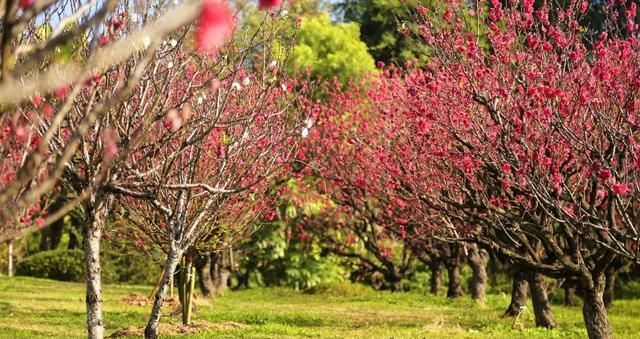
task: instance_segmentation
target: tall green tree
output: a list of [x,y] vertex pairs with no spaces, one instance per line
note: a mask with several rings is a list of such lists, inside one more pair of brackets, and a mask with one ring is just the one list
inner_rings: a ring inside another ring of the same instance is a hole
[[369,48],[369,52],[376,61],[382,61],[386,63],[398,63],[402,64],[406,61],[416,59],[419,54],[417,45],[401,32],[398,28],[404,20],[410,16],[408,5],[399,0],[342,0],[336,7],[337,15],[345,22],[356,22],[360,24],[360,36]]
[[360,26],[355,23],[332,23],[327,13],[319,16],[304,20],[300,27],[295,48],[295,54],[296,68],[310,68],[314,76],[327,79],[335,77],[344,85],[351,79],[359,79],[368,72],[375,70],[374,60],[367,50],[366,44],[360,40]]

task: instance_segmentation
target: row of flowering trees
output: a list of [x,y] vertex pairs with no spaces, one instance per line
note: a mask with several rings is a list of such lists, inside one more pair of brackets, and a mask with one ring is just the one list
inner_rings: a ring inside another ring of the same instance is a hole
[[[355,220],[338,219],[330,226],[337,231],[350,226],[372,256],[377,257],[391,276],[401,268],[386,263],[385,239],[403,240],[416,254],[433,252],[434,242],[450,243],[475,256],[474,273],[487,263],[482,249],[489,250],[512,263],[520,273],[514,286],[521,286],[522,278],[530,282],[537,325],[554,328],[555,324],[542,283],[544,276],[577,280],[583,291],[583,316],[589,338],[612,338],[612,331],[604,301],[607,274],[616,260],[638,260],[638,169],[639,161],[637,96],[639,87],[639,44],[635,32],[636,4],[618,1],[608,7],[577,1],[559,5],[525,0],[487,3],[472,7],[454,0],[435,8],[417,7],[413,22],[402,26],[421,45],[428,60],[424,65],[410,65],[405,69],[385,67],[364,86],[354,85],[350,91],[331,91],[327,102],[313,108],[321,112],[301,159],[309,164],[303,174],[318,178],[318,188]],[[609,21],[598,34],[581,24],[597,7]],[[479,16],[477,27],[468,25],[469,16]],[[337,252],[345,245],[336,240]]]
[[[167,252],[164,272],[144,335],[156,338],[165,293],[179,263],[192,287],[192,260],[199,252],[221,249],[245,234],[245,228],[272,205],[270,179],[292,167],[308,188],[321,195],[327,212],[308,219],[302,234],[313,233],[334,254],[357,259],[382,274],[392,289],[399,290],[416,257],[432,266],[435,290],[443,264],[449,272],[451,297],[461,294],[458,272],[461,256],[466,256],[474,271],[473,298],[484,299],[488,250],[514,265],[514,296],[521,295],[524,280],[530,284],[537,325],[555,327],[543,283],[544,275],[578,281],[584,293],[583,316],[590,339],[612,337],[604,300],[606,276],[616,260],[638,260],[637,208],[639,152],[637,141],[638,42],[635,33],[636,5],[620,1],[608,7],[570,1],[562,6],[526,0],[475,4],[451,0],[430,8],[417,7],[412,21],[399,27],[423,49],[425,64],[381,68],[380,72],[345,89],[332,82],[317,100],[311,100],[309,84],[286,77],[290,43],[278,31],[278,16],[266,14],[257,31],[234,32],[235,15],[222,0],[195,1],[164,11],[164,3],[95,2],[7,1],[1,10],[0,147],[0,242],[48,225],[78,206],[86,217],[84,246],[87,280],[87,325],[89,338],[103,338],[100,242],[108,220],[137,227],[141,238]],[[62,188],[75,192],[71,202],[50,212],[48,205]],[[583,28],[584,20],[595,11],[607,13],[603,26]],[[259,1],[262,10],[281,6],[280,1]],[[402,244],[401,259],[394,258],[394,245]],[[179,293],[188,314],[189,294]],[[124,212],[114,217],[114,208],[123,207]],[[296,152],[300,138],[308,139]]]

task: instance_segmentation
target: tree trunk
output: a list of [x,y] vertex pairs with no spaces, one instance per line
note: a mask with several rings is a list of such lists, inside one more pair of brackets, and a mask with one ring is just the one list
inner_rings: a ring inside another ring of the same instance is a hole
[[50,235],[49,237],[50,230],[48,229],[44,229],[40,231],[40,237],[41,235],[38,251],[40,251],[40,252],[49,250],[49,241]]
[[489,255],[487,251],[479,248],[475,243],[469,247],[468,258],[469,264],[472,269],[473,277],[470,286],[471,295],[473,300],[484,302],[486,294],[486,286],[488,279],[486,268],[489,261]]
[[389,281],[388,281],[390,285],[390,290],[393,292],[398,292],[403,291],[403,285],[401,279],[393,278]]
[[196,271],[198,276],[198,280],[200,289],[204,297],[209,297],[215,294],[216,287],[213,281],[211,272],[212,270],[211,259],[211,255],[208,254],[196,257],[195,262]]
[[453,298],[462,297],[463,293],[461,286],[460,276],[459,271],[459,261],[456,257],[456,259],[451,259],[447,265],[448,277],[448,285],[447,298]]
[[528,272],[528,279],[534,311],[536,326],[552,329],[556,326],[554,316],[551,310],[549,301],[547,296],[546,285],[544,281],[544,277],[542,274],[535,272]]
[[511,302],[506,311],[504,312],[503,317],[515,317],[519,315],[522,307],[525,306],[527,298],[528,292],[528,283],[522,271],[515,271],[513,278],[511,298]]
[[250,259],[246,262],[245,268],[246,268],[244,273],[239,272],[239,270],[236,274],[237,282],[237,286],[233,289],[239,289],[243,288],[248,289],[250,288],[250,283],[251,273],[255,271],[257,268],[257,264],[254,260]]
[[182,307],[183,308],[184,308],[185,298],[185,288],[184,288],[186,280],[186,273],[185,269],[186,265],[185,262],[186,262],[184,257],[182,257],[180,263],[180,268],[178,276],[178,293],[179,301]]
[[578,291],[579,279],[574,276],[570,276],[565,278],[561,285],[564,290],[564,299],[563,304],[566,306],[576,306],[576,296]]
[[431,272],[430,283],[430,293],[434,295],[438,295],[441,285],[441,279],[443,267],[442,261],[438,260],[430,260],[429,267]]
[[403,291],[402,276],[402,275],[396,267],[394,267],[384,272],[384,279],[389,285],[390,290],[393,292]]
[[609,309],[613,306],[614,294],[615,283],[617,274],[617,270],[611,266],[606,272],[605,277],[605,287],[603,297],[603,301],[606,308]]
[[220,294],[223,291],[228,288],[227,282],[231,273],[230,269],[225,263],[225,259],[227,259],[226,252],[220,253],[213,253],[210,258],[211,258],[211,262],[210,275],[211,276],[214,288],[214,295]]
[[576,290],[576,286],[572,285],[566,285],[564,289],[564,305],[567,306],[574,306],[576,305],[575,298]]
[[72,250],[70,249],[75,249],[79,247],[79,241],[76,235],[73,231],[71,231],[67,234],[69,234],[69,242],[67,248],[67,249]]
[[592,279],[583,279],[584,294],[583,301],[583,316],[589,339],[608,339],[612,338],[612,328],[609,322],[608,316],[603,297],[606,284],[606,279],[604,274],[599,274],[601,275],[592,278]]
[[64,218],[61,218],[52,224],[50,228],[51,232],[50,237],[50,242],[49,249],[54,250],[58,248],[60,244],[62,237],[64,226]]
[[153,339],[158,338],[158,327],[160,322],[162,307],[164,301],[164,297],[175,272],[175,270],[179,262],[181,255],[174,245],[172,246],[168,254],[165,264],[164,273],[160,284],[155,295],[154,302],[149,320],[145,328],[144,334],[146,339]]
[[83,245],[84,249],[85,266],[86,274],[86,296],[87,324],[88,338],[93,339],[100,339],[104,337],[104,330],[102,312],[101,277],[100,250],[100,243],[105,223],[112,201],[111,197],[99,194],[95,194],[92,198],[88,205],[87,211],[88,223]]

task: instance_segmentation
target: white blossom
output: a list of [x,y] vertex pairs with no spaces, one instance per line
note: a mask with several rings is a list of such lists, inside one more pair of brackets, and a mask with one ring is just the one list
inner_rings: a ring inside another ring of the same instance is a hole
[[288,88],[287,85],[283,83],[282,85],[281,83],[281,87],[282,91],[286,92]]
[[282,17],[286,17],[288,15],[288,11],[286,10],[282,10],[281,13],[280,13]]
[[170,42],[171,47],[173,48],[177,46],[177,40],[175,39],[171,39]]
[[231,86],[231,89],[234,90],[241,90],[242,88],[242,86],[237,82],[233,82]]
[[151,44],[151,40],[148,36],[144,36],[142,40],[142,42],[144,49],[147,49],[150,45]]
[[301,134],[302,137],[305,138],[307,137],[309,133],[309,129],[305,127],[305,128],[302,129]]
[[306,128],[310,129],[313,126],[314,122],[311,118],[308,118],[304,121],[305,123]]
[[169,69],[173,68],[174,65],[173,62],[169,61],[171,62],[168,62],[167,67]]
[[250,85],[251,83],[251,79],[249,77],[245,77],[247,78],[244,78],[242,82],[243,86],[245,86],[245,87]]
[[138,15],[136,13],[132,13],[130,16],[130,21],[134,23],[137,23],[139,18],[138,19]]
[[272,69],[276,67],[277,66],[277,62],[278,61],[274,60],[273,61],[272,60],[268,66],[269,69]]
[[200,95],[197,99],[197,104],[201,105],[202,103],[203,105],[204,100],[205,99],[201,96]]

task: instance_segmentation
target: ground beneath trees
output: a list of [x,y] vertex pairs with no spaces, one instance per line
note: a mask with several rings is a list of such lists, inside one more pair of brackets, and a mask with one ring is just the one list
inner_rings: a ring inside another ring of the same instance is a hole
[[[229,293],[212,301],[198,305],[195,318],[200,329],[180,331],[178,315],[163,318],[164,328],[171,330],[172,335],[163,335],[163,338],[335,338],[514,338],[585,338],[579,307],[572,308],[553,306],[560,328],[552,331],[534,329],[532,311],[527,311],[514,329],[514,319],[500,319],[499,315],[510,301],[506,295],[491,295],[486,306],[476,305],[466,298],[454,301],[441,297],[434,297],[411,293],[397,294],[373,292],[366,289],[347,286],[309,294],[283,289],[259,289]],[[21,277],[13,278],[0,277],[0,338],[84,338],[84,285]],[[127,297],[149,295],[151,287],[110,285],[105,287],[105,319],[107,336],[123,330],[124,338],[139,338],[137,330],[144,326],[151,306],[120,302]],[[616,338],[640,338],[640,300],[617,300],[611,314]]]

